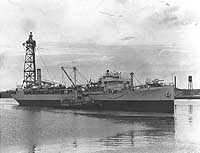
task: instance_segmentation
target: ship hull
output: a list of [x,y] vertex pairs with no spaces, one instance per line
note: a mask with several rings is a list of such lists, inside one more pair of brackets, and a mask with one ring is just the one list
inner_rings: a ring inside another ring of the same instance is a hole
[[138,101],[130,100],[126,101],[122,100],[123,101],[108,100],[110,101],[96,101],[96,107],[97,109],[110,110],[121,110],[128,111],[145,112],[156,112],[169,113],[173,113],[174,111],[174,101],[172,100],[161,100],[163,101],[158,100],[152,101],[148,100],[144,101]]
[[89,95],[89,97],[90,101],[88,103],[84,103],[79,105],[68,102],[64,103],[65,99],[73,99],[74,95],[60,94],[39,94],[35,95],[19,93],[13,96],[21,106],[33,106],[56,107],[72,109],[84,109],[107,110],[120,110],[125,111],[148,112],[152,112],[173,113],[174,111],[174,94],[173,87],[160,87],[162,88],[148,89],[138,91],[134,91],[126,90],[120,93],[108,94],[102,93]]
[[20,106],[32,106],[47,107],[61,107],[60,102],[59,100],[17,100],[17,102],[18,102]]
[[24,92],[22,91],[12,95],[13,98],[18,102],[20,106],[31,106],[48,107],[61,107],[61,99],[63,98],[63,94],[24,94]]
[[174,90],[173,86],[165,86],[163,87],[159,87],[148,89],[143,89],[135,91],[130,90],[126,90],[122,92],[118,93],[107,93],[95,95],[91,95],[91,99],[93,99],[93,102],[100,108],[98,109],[124,110],[128,111],[149,112],[154,112],[173,113],[174,111]]
[[20,106],[27,106],[46,107],[68,108],[77,109],[85,109],[104,110],[118,110],[127,111],[146,112],[154,112],[173,113],[174,111],[174,107],[173,100],[159,101],[117,101],[96,101],[95,104],[85,105],[79,106],[75,106],[71,105],[70,107],[63,106],[61,105],[59,100],[19,100],[16,102],[18,102]]

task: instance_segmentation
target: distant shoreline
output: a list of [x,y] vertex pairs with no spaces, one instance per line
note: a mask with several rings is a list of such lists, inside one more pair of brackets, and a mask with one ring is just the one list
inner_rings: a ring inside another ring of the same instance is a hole
[[1,91],[0,94],[0,98],[12,98],[11,94],[14,94],[16,92],[13,90],[8,90],[6,91]]

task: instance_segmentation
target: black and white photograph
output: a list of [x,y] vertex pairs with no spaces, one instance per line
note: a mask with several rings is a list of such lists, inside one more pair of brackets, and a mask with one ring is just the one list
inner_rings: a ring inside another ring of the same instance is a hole
[[200,153],[200,1],[196,0],[0,0],[0,153]]

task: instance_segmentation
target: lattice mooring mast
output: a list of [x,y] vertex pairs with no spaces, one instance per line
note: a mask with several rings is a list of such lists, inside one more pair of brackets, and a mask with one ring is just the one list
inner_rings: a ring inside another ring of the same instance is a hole
[[36,82],[36,70],[35,57],[35,53],[36,41],[32,38],[33,36],[31,31],[30,33],[29,38],[24,44],[23,42],[23,46],[25,46],[26,50],[25,57],[24,70],[24,74],[23,87],[26,88],[32,88],[33,86]]

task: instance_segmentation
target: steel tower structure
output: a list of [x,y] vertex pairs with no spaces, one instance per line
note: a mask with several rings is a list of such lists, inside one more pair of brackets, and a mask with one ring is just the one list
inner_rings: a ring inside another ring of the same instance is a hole
[[33,37],[32,32],[30,32],[29,37],[29,38],[24,44],[23,42],[23,47],[24,45],[26,49],[25,54],[24,72],[24,76],[23,85],[21,85],[25,88],[29,88],[33,87],[33,86],[36,82],[36,71],[35,56],[35,52],[36,42],[37,41],[33,40]]

